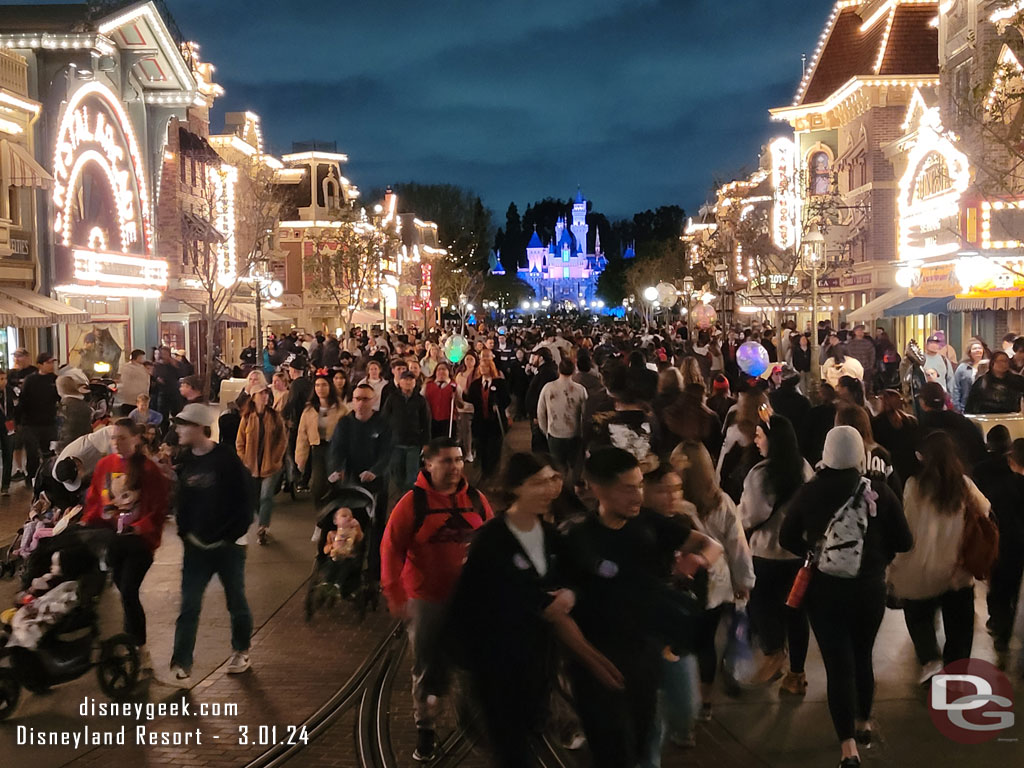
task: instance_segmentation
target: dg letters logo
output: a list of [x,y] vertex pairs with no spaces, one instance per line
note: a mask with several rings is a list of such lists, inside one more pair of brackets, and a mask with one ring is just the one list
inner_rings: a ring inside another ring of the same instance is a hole
[[932,720],[938,730],[949,739],[962,744],[978,744],[994,739],[1013,727],[1015,721],[1012,686],[1006,675],[990,663],[976,659],[964,659],[949,664],[930,681],[929,709]]

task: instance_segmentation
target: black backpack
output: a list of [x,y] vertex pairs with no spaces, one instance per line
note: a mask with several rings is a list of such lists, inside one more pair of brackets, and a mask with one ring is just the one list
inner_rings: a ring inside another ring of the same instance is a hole
[[[415,484],[412,489],[413,499],[414,521],[412,535],[416,534],[422,526],[427,516],[432,511],[429,507],[426,490]],[[486,519],[480,491],[470,485],[467,490],[474,511],[480,516],[481,520]],[[436,510],[439,512],[443,511],[454,517],[454,512],[450,510]]]

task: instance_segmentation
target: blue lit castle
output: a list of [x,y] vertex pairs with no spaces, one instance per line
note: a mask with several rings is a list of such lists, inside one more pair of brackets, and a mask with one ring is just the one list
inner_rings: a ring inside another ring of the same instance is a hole
[[600,234],[595,228],[594,253],[587,253],[587,239],[590,226],[586,223],[587,203],[578,189],[572,208],[572,224],[568,227],[564,216],[560,216],[555,224],[554,237],[549,244],[545,245],[535,230],[526,248],[527,263],[518,267],[517,276],[532,287],[537,301],[549,300],[552,304],[571,303],[578,306],[581,301],[587,305],[596,300],[597,280],[608,263],[601,250]]

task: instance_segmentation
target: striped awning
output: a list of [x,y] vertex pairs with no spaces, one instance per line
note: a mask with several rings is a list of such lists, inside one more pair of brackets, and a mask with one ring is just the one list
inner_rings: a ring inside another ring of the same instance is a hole
[[34,159],[26,148],[5,139],[0,141],[0,175],[8,186],[47,189],[52,186],[53,179],[41,165]]
[[21,305],[46,317],[47,321],[44,325],[63,323],[88,322],[91,316],[87,311],[73,307],[55,299],[24,288],[3,285],[0,289],[0,298]]
[[29,328],[38,328],[47,326],[51,324],[47,316],[24,305],[0,295],[0,323],[6,326]]
[[955,298],[949,302],[949,310],[957,312],[991,310],[1019,310],[1024,308],[1024,297],[1014,296],[1010,297],[970,298]]
[[[238,302],[232,302],[225,313],[231,316],[245,321],[250,325],[256,326],[256,311],[255,304],[245,304]],[[260,319],[263,324],[272,323],[277,323],[292,322],[293,318],[271,309],[261,306]]]

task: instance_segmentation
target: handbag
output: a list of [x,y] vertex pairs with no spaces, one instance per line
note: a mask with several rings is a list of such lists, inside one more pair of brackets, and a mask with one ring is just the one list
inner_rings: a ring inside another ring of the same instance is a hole
[[979,580],[988,580],[999,553],[999,529],[989,515],[978,508],[971,497],[968,497],[964,512],[965,518],[957,565]]

